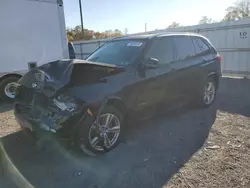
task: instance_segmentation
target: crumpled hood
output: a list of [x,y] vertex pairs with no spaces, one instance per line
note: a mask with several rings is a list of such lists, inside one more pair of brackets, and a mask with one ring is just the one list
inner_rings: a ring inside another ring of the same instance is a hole
[[103,82],[105,77],[120,73],[124,71],[124,67],[120,67],[113,65],[109,64],[99,63],[82,60],[60,60],[58,61],[52,62],[31,70],[27,73],[19,80],[19,84],[20,84],[28,88],[32,88],[40,92],[45,94],[46,96],[51,97],[55,95],[58,90],[69,87],[87,84],[93,84],[97,82]]

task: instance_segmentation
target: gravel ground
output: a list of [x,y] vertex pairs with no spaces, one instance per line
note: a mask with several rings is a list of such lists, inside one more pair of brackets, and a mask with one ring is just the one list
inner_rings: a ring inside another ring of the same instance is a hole
[[19,129],[19,128],[14,117],[12,109],[12,105],[11,104],[7,104],[3,103],[0,102],[0,137],[2,137],[14,132],[18,131]]
[[185,109],[144,122],[134,122],[130,127],[125,141],[112,151],[105,155],[96,157],[89,157],[67,150],[56,142],[51,143],[44,151],[37,151],[30,140],[23,131],[19,131],[11,110],[11,105],[0,104],[0,134],[2,142],[0,146],[2,150],[0,155],[3,168],[0,175],[0,187],[53,187],[92,187],[96,188],[107,187],[131,188],[144,187],[187,187],[191,188],[198,187],[250,187],[250,96],[250,80],[223,78],[221,84],[216,101],[212,107],[207,109]]
[[172,178],[164,188],[187,187],[211,187],[218,188],[216,187],[225,188],[231,187],[238,188],[250,188],[250,117],[250,80],[237,80],[227,79],[227,81],[224,80],[219,92],[217,103],[218,109],[215,121],[211,129],[207,140],[203,147],[191,158],[189,162],[185,164],[183,168],[176,174]]

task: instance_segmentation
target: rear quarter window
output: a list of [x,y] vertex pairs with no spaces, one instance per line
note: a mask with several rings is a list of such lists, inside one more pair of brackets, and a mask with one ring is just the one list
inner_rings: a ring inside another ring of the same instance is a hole
[[209,42],[206,42],[203,38],[199,37],[193,37],[193,42],[196,54],[199,54],[207,52],[211,49],[212,49],[214,48],[207,43]]

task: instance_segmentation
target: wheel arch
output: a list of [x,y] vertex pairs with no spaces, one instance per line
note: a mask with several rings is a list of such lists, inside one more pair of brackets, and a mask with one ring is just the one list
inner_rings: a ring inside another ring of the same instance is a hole
[[125,116],[127,113],[127,107],[123,99],[120,98],[115,96],[111,96],[113,97],[109,97],[105,100],[107,100],[105,105],[103,106],[110,105],[114,106],[118,110]]
[[210,78],[214,79],[216,85],[216,89],[218,89],[219,83],[219,76],[216,72],[212,72],[208,74],[206,79]]
[[0,76],[0,82],[9,77],[15,77],[20,78],[23,76],[21,74],[17,73],[6,73],[8,74],[4,74]]

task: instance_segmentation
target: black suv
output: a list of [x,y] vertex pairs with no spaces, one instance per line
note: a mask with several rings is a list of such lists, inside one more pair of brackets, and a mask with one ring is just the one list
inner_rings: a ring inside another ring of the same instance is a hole
[[116,38],[101,47],[85,60],[63,60],[49,63],[30,71],[20,79],[16,94],[15,113],[17,120],[23,128],[28,128],[33,131],[38,132],[42,130],[46,132],[63,133],[72,138],[81,149],[88,154],[97,154],[104,153],[112,149],[118,144],[126,126],[124,120],[132,116],[138,118],[147,118],[153,114],[178,107],[191,101],[196,102],[205,107],[211,106],[215,98],[221,75],[221,58],[209,41],[204,37],[196,34],[174,33]]

